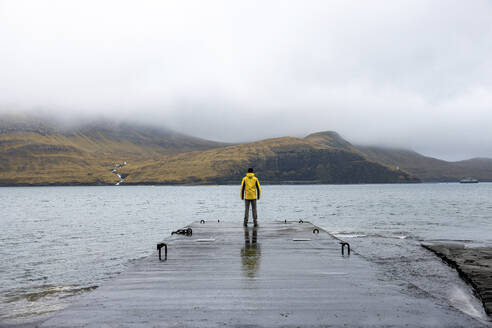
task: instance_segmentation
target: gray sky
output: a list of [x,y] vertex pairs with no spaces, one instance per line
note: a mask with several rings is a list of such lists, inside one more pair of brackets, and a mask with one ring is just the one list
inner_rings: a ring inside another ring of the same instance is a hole
[[446,159],[459,159],[478,156],[492,157],[492,1],[413,0],[357,1],[272,1],[188,0],[164,1],[48,1],[0,0],[0,111],[20,111],[41,110],[65,116],[105,115],[165,125],[178,131],[206,138],[228,141],[245,141],[286,135],[299,136],[322,130],[335,130],[352,142],[401,146]]

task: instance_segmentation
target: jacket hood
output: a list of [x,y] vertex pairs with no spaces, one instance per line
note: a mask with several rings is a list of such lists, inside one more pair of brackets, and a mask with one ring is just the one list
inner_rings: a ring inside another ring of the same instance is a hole
[[254,177],[254,173],[247,173],[246,177],[250,178],[250,179]]

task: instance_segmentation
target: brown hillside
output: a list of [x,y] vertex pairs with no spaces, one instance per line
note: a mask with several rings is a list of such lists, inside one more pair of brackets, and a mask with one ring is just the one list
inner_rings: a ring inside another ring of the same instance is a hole
[[361,152],[349,142],[340,136],[337,132],[331,131],[325,131],[323,132],[319,132],[311,134],[304,138],[305,140],[313,143],[341,149],[357,153]]
[[38,185],[61,184],[71,185],[78,184],[113,184],[120,180],[115,174],[111,173],[114,163],[120,163],[124,161],[131,163],[139,163],[154,158],[176,153],[224,146],[225,144],[210,141],[143,126],[102,122],[93,125],[88,124],[69,128],[61,128],[52,123],[23,118],[15,120],[0,119],[0,185]]
[[285,137],[197,152],[184,153],[163,158],[157,162],[153,160],[141,165],[128,167],[124,173],[130,174],[127,179],[128,183],[238,183],[248,167],[255,167],[257,174],[264,181],[273,183],[290,182],[329,183],[374,183],[413,182],[417,180],[406,173],[390,169],[377,163],[371,162],[357,154],[343,150],[314,143],[301,139],[289,137]]
[[279,183],[379,183],[414,182],[418,180],[404,171],[396,170],[367,159],[362,153],[334,132],[324,132],[311,135],[304,139],[285,137],[232,146],[179,134],[168,130],[132,124],[103,121],[71,125],[62,125],[30,118],[14,119],[0,119],[0,185],[41,185],[114,184],[118,182],[134,184],[202,184],[237,183],[249,166],[254,167],[262,182]]

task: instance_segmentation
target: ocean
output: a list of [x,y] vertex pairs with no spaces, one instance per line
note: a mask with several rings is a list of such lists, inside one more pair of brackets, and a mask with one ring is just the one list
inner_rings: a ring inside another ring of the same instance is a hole
[[[0,323],[23,323],[41,320],[66,307],[80,297],[115,277],[135,261],[155,253],[155,244],[194,220],[220,220],[242,224],[244,206],[240,198],[239,186],[122,186],[80,187],[0,187]],[[310,221],[351,244],[353,250],[378,269],[379,278],[396,283],[402,292],[417,297],[431,297],[480,320],[487,320],[480,302],[475,297],[470,287],[460,279],[457,273],[420,245],[424,241],[443,241],[464,244],[468,246],[492,246],[492,183],[467,184],[450,183],[444,184],[300,185],[263,185],[262,199],[258,202],[259,222],[277,220],[299,220]]]

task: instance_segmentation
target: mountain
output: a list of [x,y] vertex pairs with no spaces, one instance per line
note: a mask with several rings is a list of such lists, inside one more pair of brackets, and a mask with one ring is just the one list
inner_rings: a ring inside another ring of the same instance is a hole
[[254,167],[258,175],[264,182],[275,183],[376,183],[417,182],[418,180],[405,172],[391,169],[378,163],[370,161],[356,153],[333,147],[313,143],[304,139],[289,137],[283,137],[245,144],[168,156],[158,161],[151,161],[138,166],[130,166],[123,171],[128,174],[127,183],[238,183],[245,173],[248,167]]
[[450,162],[430,157],[425,156],[414,151],[402,149],[376,146],[371,146],[353,145],[335,132],[331,131],[326,131],[308,135],[305,139],[312,142],[342,149],[359,154],[369,160],[383,164],[391,168],[405,171],[425,182],[455,182],[466,177],[472,177],[484,181],[492,181],[492,159],[488,158],[476,158],[462,161]]
[[486,158],[478,158],[461,161],[451,162],[425,156],[413,151],[401,149],[388,148],[372,146],[356,146],[368,159],[373,160],[394,168],[398,167],[427,182],[455,182],[466,177],[472,177],[484,181],[492,181],[492,159]]
[[492,159],[478,158],[463,161],[449,162],[425,156],[410,150],[354,145],[333,131],[313,133],[304,138],[284,137],[234,145],[206,140],[185,135],[164,128],[134,123],[100,120],[65,123],[47,119],[24,116],[0,116],[0,185],[100,185],[120,183],[133,184],[220,184],[237,183],[249,167],[254,167],[261,180],[268,183],[385,183],[431,181],[454,182],[465,177],[472,177],[484,181],[492,181]]
[[0,185],[44,185],[59,184],[64,185],[87,184],[113,184],[120,179],[112,171],[116,162],[139,162],[181,152],[207,149],[226,146],[228,144],[215,142],[183,135],[169,130],[136,124],[118,123],[107,121],[84,122],[68,125],[30,117],[0,117]]
[[333,132],[311,135],[304,139],[288,137],[278,138],[236,145],[215,142],[187,136],[165,129],[125,122],[97,121],[65,124],[28,117],[0,118],[0,185],[45,185],[114,184],[118,182],[133,184],[198,184],[237,183],[249,166],[255,167],[257,174],[265,183],[377,183],[414,182],[419,180],[405,171],[394,169],[370,160]]
[[22,141],[22,136],[40,136],[39,141],[46,139],[48,143],[52,142],[71,145],[85,151],[100,155],[135,157],[139,158],[157,154],[169,154],[197,150],[201,150],[225,146],[229,144],[210,141],[181,134],[168,129],[135,123],[109,121],[105,120],[74,122],[67,124],[28,117],[0,118],[0,136],[4,139],[15,138]]

